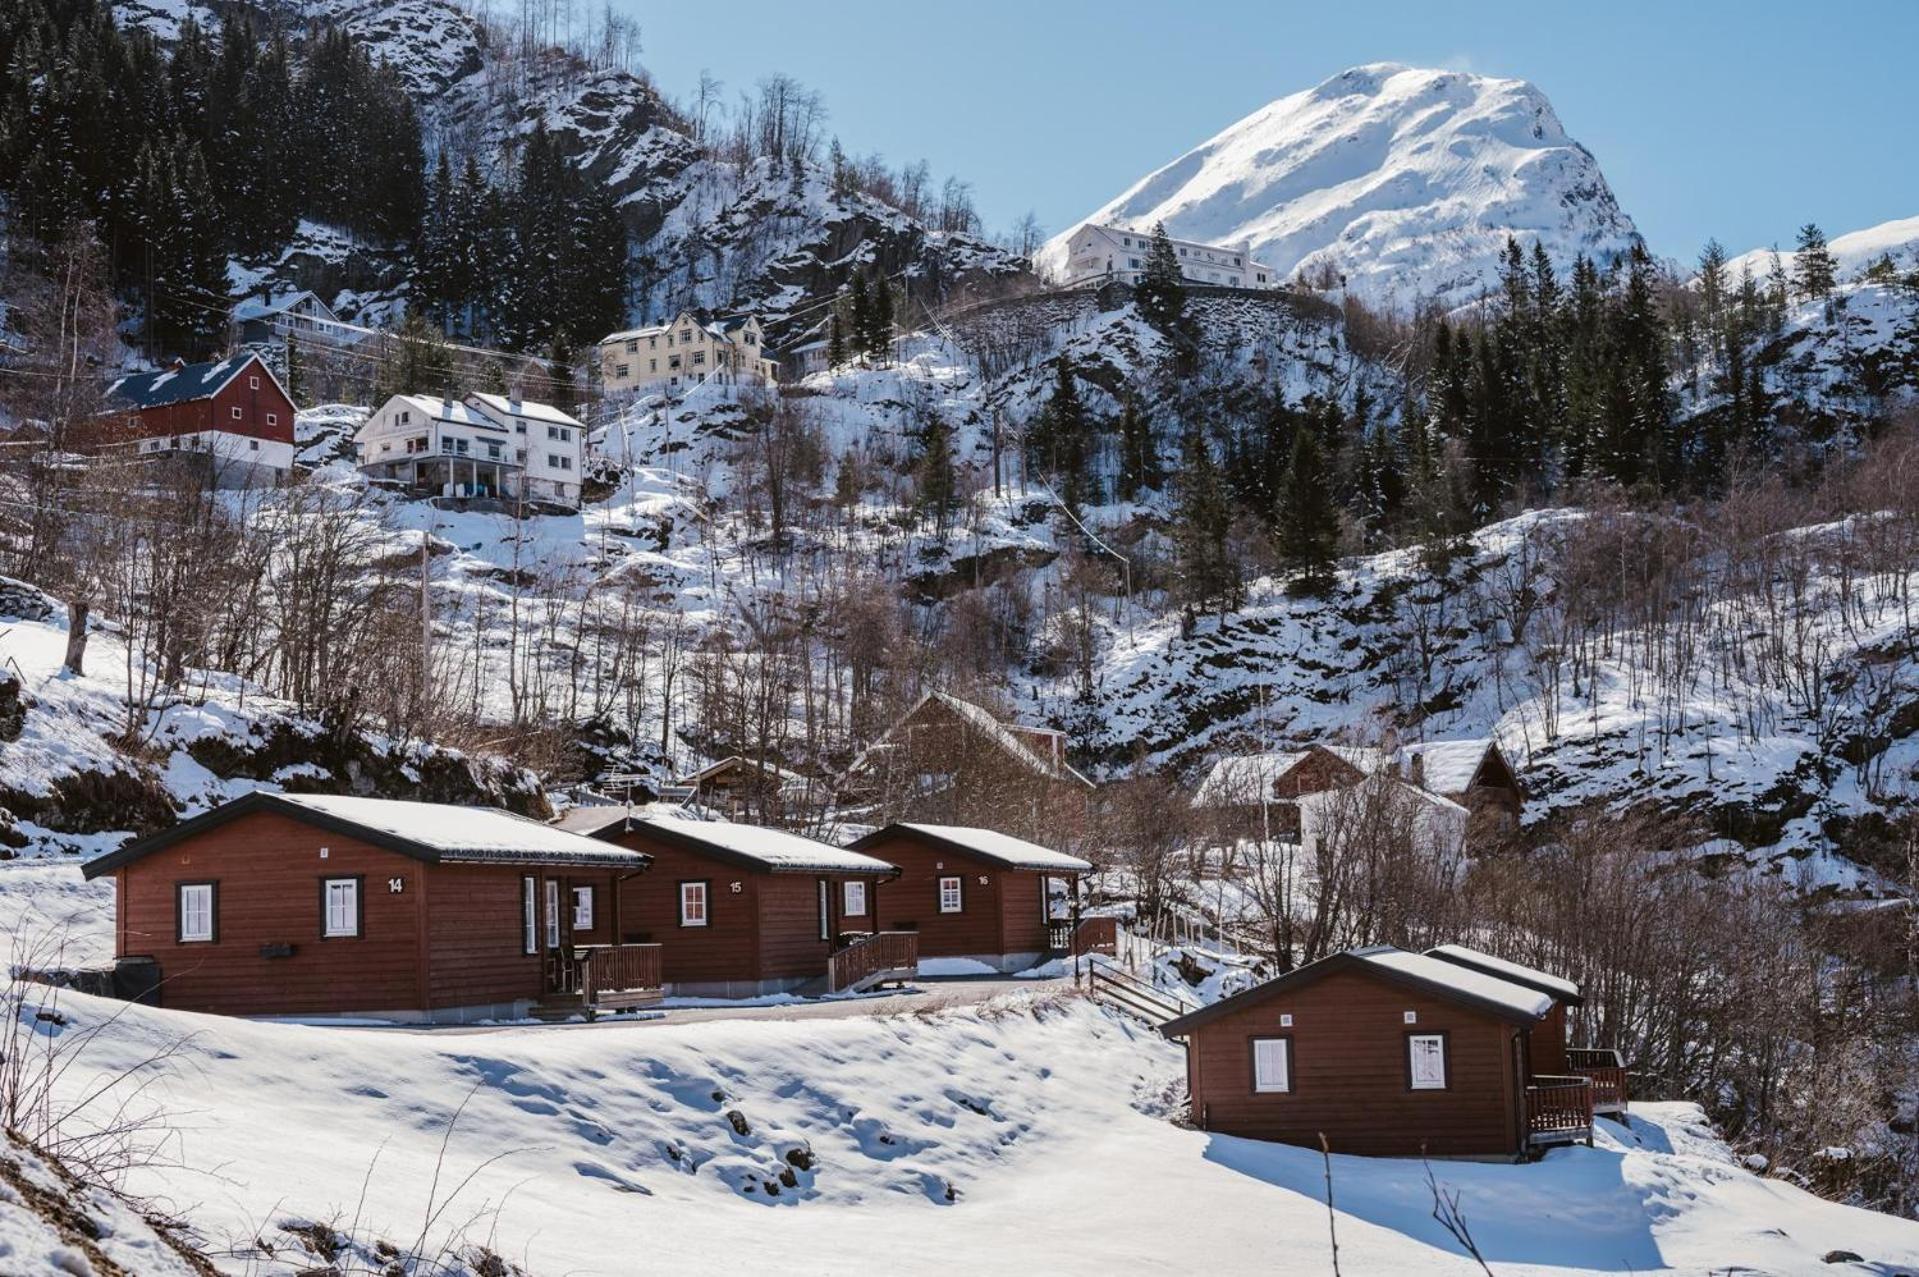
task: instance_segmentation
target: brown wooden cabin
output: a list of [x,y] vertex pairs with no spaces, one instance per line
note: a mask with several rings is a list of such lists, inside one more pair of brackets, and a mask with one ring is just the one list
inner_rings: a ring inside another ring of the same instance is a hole
[[636,813],[622,806],[576,808],[561,819],[562,828],[647,855],[653,872],[626,884],[621,900],[624,941],[664,945],[666,991],[675,996],[749,997],[781,992],[842,992],[912,975],[918,966],[914,938],[882,935],[881,907],[898,869],[882,860],[782,831],[722,821]]
[[1333,955],[1161,1025],[1161,1033],[1185,1040],[1193,1121],[1202,1129],[1238,1136],[1318,1147],[1322,1133],[1333,1152],[1368,1155],[1521,1158],[1546,1145],[1591,1139],[1591,1088],[1587,1078],[1538,1074],[1532,1066],[1534,1046],[1557,1005],[1550,995],[1438,958],[1384,946]]
[[1429,956],[1488,974],[1546,994],[1554,1000],[1552,1010],[1534,1033],[1531,1066],[1535,1074],[1584,1076],[1591,1081],[1594,1113],[1602,1115],[1623,1115],[1628,1111],[1629,1093],[1626,1066],[1615,1047],[1569,1046],[1568,1009],[1585,1005],[1578,985],[1562,977],[1457,944],[1447,944],[1427,950]]
[[1233,830],[1284,839],[1298,839],[1301,828],[1299,801],[1300,796],[1358,784],[1368,774],[1351,760],[1319,744],[1299,749],[1221,758],[1202,782],[1193,802],[1194,807],[1213,810],[1232,823]]
[[1515,772],[1495,741],[1489,738],[1416,743],[1400,747],[1397,757],[1400,773],[1408,781],[1460,803],[1471,811],[1474,842],[1518,828],[1526,795]]
[[536,1010],[612,1008],[655,1000],[659,992],[659,949],[621,947],[620,886],[648,869],[647,857],[499,810],[365,798],[256,792],[85,863],[88,879],[112,874],[116,888],[116,956],[125,963],[154,965],[162,1007],[240,1015],[357,1016],[415,1021],[520,1018]]
[[1055,917],[1053,881],[1061,881],[1074,899],[1078,877],[1094,868],[1088,861],[988,829],[907,822],[890,824],[855,841],[852,848],[880,857],[899,867],[899,876],[883,895],[883,917],[888,929],[918,933],[920,957],[972,959],[1002,971],[1024,970],[1052,954],[1065,953],[1071,942],[1071,917]]

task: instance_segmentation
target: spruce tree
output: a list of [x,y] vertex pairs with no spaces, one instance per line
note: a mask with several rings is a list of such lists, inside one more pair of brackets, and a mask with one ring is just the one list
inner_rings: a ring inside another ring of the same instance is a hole
[[1092,474],[1093,440],[1087,412],[1078,394],[1073,367],[1064,352],[1056,359],[1055,390],[1040,416],[1037,429],[1028,432],[1028,466],[1052,477],[1060,500],[1075,517],[1089,499],[1097,500],[1097,487]]
[[846,307],[847,315],[847,328],[852,338],[852,343],[863,362],[868,349],[867,339],[871,328],[870,305],[863,273],[856,271],[852,274]]
[[876,271],[872,289],[869,313],[869,330],[865,343],[868,353],[875,359],[884,364],[889,356],[894,325],[893,297],[890,286],[885,277]]
[[834,307],[829,314],[828,324],[827,361],[829,369],[836,369],[845,364],[847,356],[845,341],[838,309]]
[[1837,263],[1830,250],[1824,233],[1816,224],[1809,222],[1799,229],[1793,269],[1793,283],[1800,296],[1815,300],[1825,299],[1834,291],[1837,278]]
[[1177,255],[1161,222],[1154,227],[1145,267],[1135,291],[1135,302],[1141,317],[1168,338],[1185,337],[1185,286]]
[[1159,489],[1164,478],[1151,425],[1140,410],[1136,396],[1128,394],[1123,404],[1118,429],[1120,454],[1117,481],[1117,496],[1124,501],[1135,501],[1143,491]]
[[1185,601],[1203,608],[1215,604],[1222,618],[1236,604],[1240,577],[1229,547],[1233,513],[1209,444],[1199,426],[1188,426],[1182,437],[1177,509],[1174,525],[1180,592]]
[[1298,594],[1319,595],[1328,592],[1336,581],[1333,569],[1337,542],[1337,512],[1331,496],[1331,478],[1315,430],[1295,430],[1292,454],[1281,491],[1276,521],[1278,547],[1283,565],[1296,574],[1290,590]]
[[937,413],[930,413],[920,432],[920,451],[915,467],[920,513],[933,520],[938,535],[943,539],[948,530],[958,491],[951,430]]

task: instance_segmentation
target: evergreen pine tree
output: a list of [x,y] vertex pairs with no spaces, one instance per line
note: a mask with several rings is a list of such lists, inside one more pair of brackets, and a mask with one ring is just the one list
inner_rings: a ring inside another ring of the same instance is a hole
[[1809,222],[1799,229],[1793,271],[1793,282],[1797,292],[1807,299],[1826,299],[1836,287],[1837,263],[1830,250],[1824,233],[1816,224]]
[[866,342],[867,352],[884,365],[890,353],[894,324],[893,298],[889,283],[884,276],[876,272],[873,284],[869,314],[870,327]]
[[1123,404],[1118,429],[1120,454],[1117,481],[1117,496],[1124,501],[1135,501],[1142,492],[1159,488],[1164,478],[1158,454],[1157,443],[1150,424],[1140,410],[1136,396],[1128,394]]
[[947,533],[958,490],[950,428],[937,413],[930,413],[920,433],[920,451],[915,467],[919,506],[922,516],[932,518],[938,535],[943,538]]
[[852,275],[847,303],[847,328],[852,338],[853,345],[863,361],[868,350],[867,339],[871,329],[870,307],[865,280],[863,273],[856,271]]
[[1173,247],[1162,223],[1155,225],[1141,279],[1135,290],[1135,302],[1141,317],[1168,338],[1185,337],[1185,286],[1176,251]]
[[1293,448],[1280,496],[1276,520],[1277,540],[1282,562],[1297,575],[1290,589],[1299,594],[1319,595],[1328,592],[1335,581],[1333,569],[1337,539],[1337,513],[1331,497],[1331,479],[1315,430],[1303,429],[1295,431]]
[[845,364],[847,356],[846,347],[840,317],[836,306],[830,311],[828,321],[827,362],[829,368],[836,369]]
[[1062,353],[1056,360],[1055,389],[1040,417],[1037,429],[1028,432],[1029,467],[1052,477],[1060,500],[1076,517],[1087,500],[1096,498],[1096,485],[1092,474],[1093,440],[1087,413],[1078,394],[1075,376],[1069,359]]
[[1200,427],[1190,425],[1183,434],[1174,533],[1181,595],[1186,602],[1203,607],[1216,605],[1222,618],[1236,604],[1239,584],[1238,569],[1228,549],[1233,515],[1211,448]]

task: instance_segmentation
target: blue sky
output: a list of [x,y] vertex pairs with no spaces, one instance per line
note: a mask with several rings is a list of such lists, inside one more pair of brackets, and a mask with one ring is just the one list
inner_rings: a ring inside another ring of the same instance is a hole
[[1365,61],[1394,61],[1530,79],[1548,94],[1569,132],[1596,154],[1621,203],[1658,253],[1690,259],[1710,234],[1734,252],[1790,239],[1798,224],[1815,219],[1831,235],[1919,213],[1915,126],[1919,126],[1919,0],[1810,4],[1683,0],[1660,4],[1358,2],[1137,5],[1076,0],[984,0],[937,6],[846,0],[815,5],[735,0],[723,21],[704,6],[615,0],[641,20],[646,64],[669,95],[686,97],[704,67],[726,83],[728,100],[770,71],[785,71],[825,93],[833,131],[850,151],[929,160],[936,174],[966,178],[990,230],[1005,227],[1030,208],[1051,233],[1070,225],[1139,177],[1266,103]]

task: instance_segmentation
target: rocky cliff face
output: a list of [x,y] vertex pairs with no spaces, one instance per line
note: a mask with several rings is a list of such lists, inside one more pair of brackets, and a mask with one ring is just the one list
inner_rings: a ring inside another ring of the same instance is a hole
[[[1285,276],[1336,280],[1375,304],[1404,307],[1426,298],[1453,306],[1469,301],[1493,281],[1506,237],[1542,242],[1563,266],[1580,251],[1602,259],[1625,251],[1638,237],[1589,151],[1568,136],[1545,95],[1526,81],[1374,63],[1347,71],[1309,90],[1281,98],[1149,175],[1084,219],[1145,230],[1162,221],[1173,236],[1241,247]],[[1042,271],[1064,265],[1065,234],[1039,254]]]

